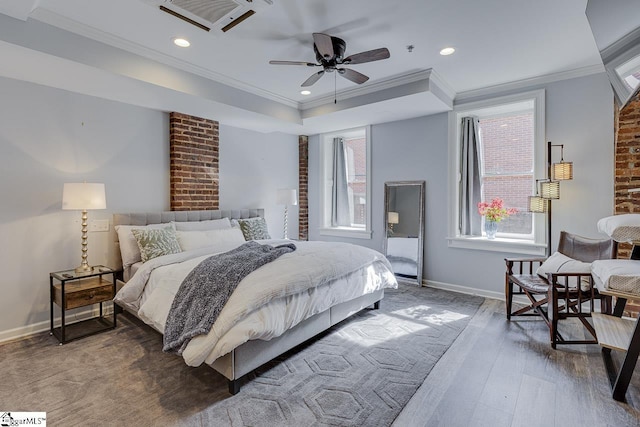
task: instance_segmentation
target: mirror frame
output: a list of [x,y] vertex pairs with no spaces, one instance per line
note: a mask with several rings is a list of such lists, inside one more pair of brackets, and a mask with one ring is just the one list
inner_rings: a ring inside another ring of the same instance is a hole
[[[426,181],[422,180],[423,181],[389,181],[384,183],[384,218],[383,216],[384,225],[383,252],[386,257],[387,251],[387,214],[389,211],[389,188],[393,187],[408,186],[419,186],[419,223],[418,246],[418,258],[416,280],[418,285],[422,286],[423,275],[424,255],[425,216],[425,193]],[[405,277],[401,277],[405,280],[409,279]]]

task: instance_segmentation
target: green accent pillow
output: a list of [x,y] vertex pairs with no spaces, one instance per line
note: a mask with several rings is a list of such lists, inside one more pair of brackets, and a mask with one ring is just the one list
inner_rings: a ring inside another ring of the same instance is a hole
[[265,219],[261,217],[256,218],[242,219],[237,219],[241,230],[244,236],[245,240],[253,240],[270,239],[271,237],[268,232],[267,225]]
[[172,226],[160,229],[132,229],[131,231],[135,238],[140,249],[141,257],[142,262],[146,262],[151,259],[164,255],[183,252],[177,239],[176,233]]

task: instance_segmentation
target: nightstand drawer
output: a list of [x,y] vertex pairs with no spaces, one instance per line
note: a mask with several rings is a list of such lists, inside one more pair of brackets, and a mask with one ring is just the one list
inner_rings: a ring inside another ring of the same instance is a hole
[[60,284],[54,285],[54,302],[61,307],[66,310],[93,304],[112,300],[114,296],[112,283],[99,277],[93,277],[91,278],[68,282],[65,285],[66,305],[62,307],[62,293]]

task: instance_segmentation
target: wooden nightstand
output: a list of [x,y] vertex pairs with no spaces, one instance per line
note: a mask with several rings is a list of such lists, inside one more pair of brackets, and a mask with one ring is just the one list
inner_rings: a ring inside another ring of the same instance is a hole
[[[91,271],[83,273],[77,273],[73,269],[50,273],[50,334],[55,336],[59,340],[61,345],[70,341],[115,328],[117,320],[117,316],[115,304],[113,304],[113,315],[104,316],[102,302],[112,301],[116,292],[116,271],[108,267],[102,266],[94,266]],[[66,325],[65,311],[94,304],[100,304],[99,316]],[[61,315],[61,324],[56,328],[54,324],[54,303],[60,307]],[[110,275],[111,281],[106,279]],[[60,283],[54,283],[55,279]]]

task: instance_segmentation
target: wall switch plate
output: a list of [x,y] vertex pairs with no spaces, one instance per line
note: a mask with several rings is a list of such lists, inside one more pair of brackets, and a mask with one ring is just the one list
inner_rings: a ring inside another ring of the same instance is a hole
[[89,232],[104,232],[109,231],[109,221],[110,220],[107,219],[103,220],[90,220],[89,223]]

